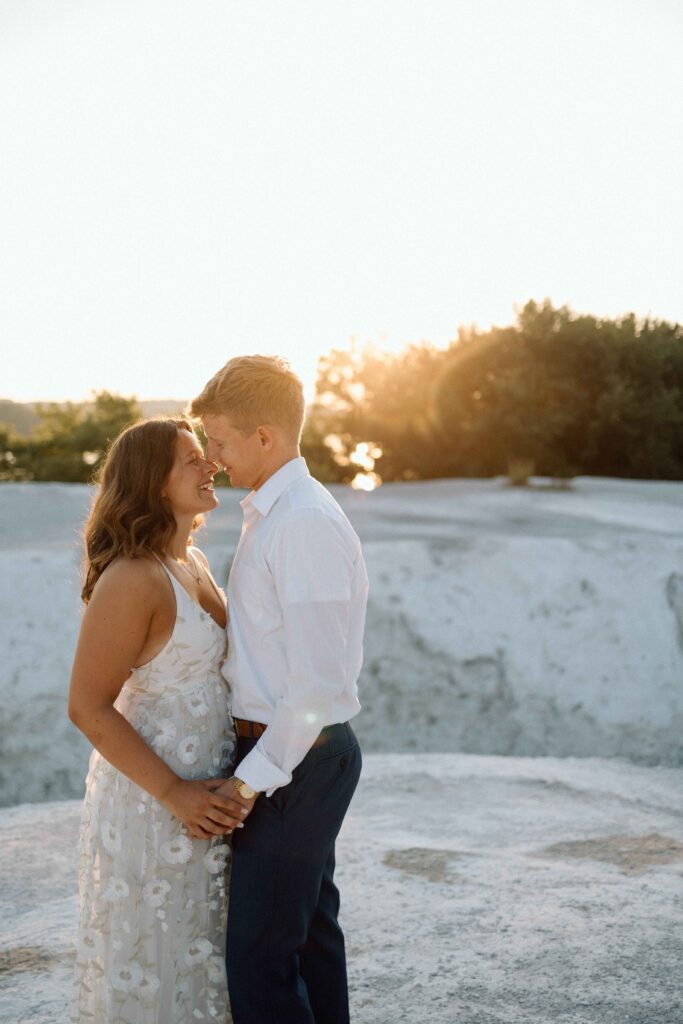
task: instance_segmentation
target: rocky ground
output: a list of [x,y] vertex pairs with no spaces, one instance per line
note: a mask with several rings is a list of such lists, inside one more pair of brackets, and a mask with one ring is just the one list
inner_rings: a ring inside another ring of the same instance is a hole
[[[554,490],[541,480],[529,489],[508,488],[499,480],[453,480],[387,485],[370,494],[332,488],[363,540],[371,586],[360,693],[364,710],[357,727],[366,750],[389,752],[420,750],[520,755],[624,756],[644,763],[683,764],[683,484],[578,478],[570,491]],[[0,486],[0,650],[0,804],[68,798],[81,794],[89,747],[65,716],[68,679],[80,615],[78,593],[79,529],[92,493],[84,485],[6,484]],[[240,493],[225,488],[200,540],[220,580],[225,580],[241,527]]]
[[[367,756],[363,778],[339,841],[339,878],[348,948],[353,1024],[683,1024],[680,964],[683,952],[683,769],[636,766],[620,760],[499,757],[467,755],[376,754]],[[76,903],[75,854],[79,809],[77,801],[11,807],[0,812],[2,919],[0,1021],[10,1024],[60,1024],[66,1020]]]

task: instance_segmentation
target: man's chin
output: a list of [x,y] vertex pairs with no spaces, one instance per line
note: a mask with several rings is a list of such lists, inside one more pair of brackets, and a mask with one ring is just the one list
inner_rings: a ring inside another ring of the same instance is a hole
[[224,471],[228,477],[231,487],[235,489],[242,489],[250,491],[254,488],[253,487],[248,480],[241,476],[238,472],[227,469],[224,466]]

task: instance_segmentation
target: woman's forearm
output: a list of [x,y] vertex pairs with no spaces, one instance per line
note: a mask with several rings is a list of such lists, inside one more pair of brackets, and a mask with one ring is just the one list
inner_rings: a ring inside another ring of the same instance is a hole
[[186,780],[180,777],[150,748],[127,720],[112,705],[93,710],[70,711],[71,719],[107,761],[163,804],[165,808],[187,828],[191,836],[205,839],[231,832],[235,827],[240,827],[248,812],[234,796],[223,795],[217,791],[223,780]]
[[179,778],[172,770],[146,743],[124,716],[112,706],[108,706],[72,714],[72,720],[105,759],[135,783],[163,803]]

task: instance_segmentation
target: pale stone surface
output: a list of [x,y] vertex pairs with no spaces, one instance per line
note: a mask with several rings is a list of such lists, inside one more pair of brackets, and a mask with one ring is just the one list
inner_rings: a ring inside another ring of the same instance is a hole
[[[579,478],[571,491],[509,489],[501,481],[454,480],[387,485],[370,494],[332,488],[363,539],[371,585],[358,730],[367,751],[429,750],[532,755],[622,755],[647,763],[683,763],[683,484]],[[0,744],[0,804],[75,796],[81,793],[89,746],[64,716],[69,672],[80,615],[78,594],[79,528],[92,493],[85,486],[54,484],[0,484],[0,548],[4,560],[0,584]],[[223,579],[239,535],[241,492],[221,490],[221,508],[210,516],[201,542]]]
[[[683,770],[636,766],[620,760],[490,757],[471,755],[366,755],[363,777],[338,843],[338,874],[349,958],[353,1024],[683,1024],[680,966],[683,949]],[[0,1022],[53,1024],[66,1020],[75,914],[75,849],[80,805],[74,801],[0,810],[2,920]]]

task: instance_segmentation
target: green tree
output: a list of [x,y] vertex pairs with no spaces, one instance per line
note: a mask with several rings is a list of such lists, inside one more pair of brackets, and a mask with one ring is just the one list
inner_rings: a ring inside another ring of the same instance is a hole
[[486,475],[507,472],[514,463],[528,463],[530,470],[564,476],[570,470],[559,440],[569,428],[576,399],[577,382],[569,375],[553,372],[558,363],[558,334],[565,312],[542,308],[538,320],[531,320],[529,307],[525,307],[518,327],[495,329],[484,334],[469,333],[450,349],[434,385],[434,403],[439,429],[439,443],[451,450],[451,471],[467,474]]
[[383,450],[375,468],[385,479],[416,479],[437,475],[442,464],[442,455],[433,446],[430,401],[431,382],[444,354],[429,344],[409,346],[397,355],[385,353],[373,346],[348,350],[334,350],[319,360],[316,388],[317,401],[326,414],[327,435],[335,439],[335,458],[344,468],[343,479],[352,479],[358,469],[349,459],[360,442],[372,442]]
[[93,402],[86,405],[50,403],[36,407],[41,422],[33,437],[26,439],[21,450],[17,450],[15,473],[22,472],[25,478],[42,481],[88,482],[97,470],[110,443],[124,427],[140,418],[140,411],[135,399],[116,396],[105,390],[94,394]]
[[22,465],[22,460],[26,443],[25,439],[15,434],[8,425],[0,423],[0,482],[24,480],[29,479],[29,475]]
[[566,307],[556,308],[547,301],[526,303],[511,326],[483,332],[461,328],[456,341],[443,351],[428,345],[411,346],[395,356],[372,348],[333,351],[319,361],[317,387],[318,414],[308,441],[326,444],[344,479],[351,479],[357,470],[349,460],[360,441],[374,442],[384,450],[376,468],[385,480],[506,473],[514,463],[524,463],[537,474],[566,477],[579,473],[667,479],[683,479],[683,326],[628,316],[613,320],[575,314]]

